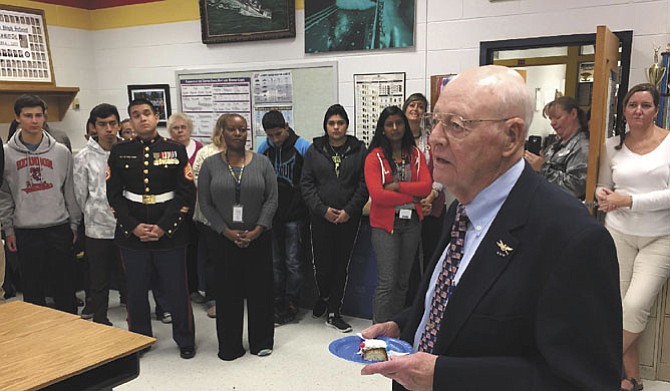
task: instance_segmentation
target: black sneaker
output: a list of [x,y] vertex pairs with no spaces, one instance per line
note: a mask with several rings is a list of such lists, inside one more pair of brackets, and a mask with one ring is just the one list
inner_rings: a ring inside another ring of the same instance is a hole
[[288,321],[287,317],[287,313],[283,311],[279,312],[275,312],[273,318],[274,316],[274,326],[277,327],[286,324]]
[[172,317],[170,312],[165,312],[161,314],[157,314],[157,319],[161,321],[162,323],[167,324],[171,324],[172,322]]
[[293,318],[295,319],[299,311],[299,308],[295,301],[291,300],[288,300],[286,306],[286,310],[289,315]]
[[81,318],[87,320],[92,319],[94,315],[93,310],[88,304],[82,309],[82,311],[80,315]]
[[197,291],[190,294],[190,298],[193,303],[200,304],[204,304],[206,300],[204,296],[198,292]]
[[338,315],[329,315],[327,321],[326,320],[326,325],[331,327],[343,333],[347,333],[352,331],[352,327],[342,319],[342,317]]
[[326,301],[320,298],[318,298],[313,308],[312,316],[315,318],[319,318],[326,314],[327,310],[327,305]]
[[275,327],[282,325],[286,323],[286,317],[287,313],[285,304],[283,298],[274,297],[274,305],[273,309],[274,315],[273,314],[274,322]]

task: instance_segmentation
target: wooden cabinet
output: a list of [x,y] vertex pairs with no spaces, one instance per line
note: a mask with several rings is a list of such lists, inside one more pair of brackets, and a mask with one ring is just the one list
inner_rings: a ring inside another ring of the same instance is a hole
[[48,105],[48,117],[49,121],[54,122],[61,121],[76,95],[79,91],[79,87],[58,87],[48,83],[6,83],[0,83],[0,123],[11,122],[15,117],[13,110],[14,101],[23,94],[32,94],[40,96]]
[[657,299],[650,312],[650,316],[645,330],[642,334],[640,340],[640,366],[641,374],[643,378],[655,380],[670,381],[670,290],[667,282],[659,293]]

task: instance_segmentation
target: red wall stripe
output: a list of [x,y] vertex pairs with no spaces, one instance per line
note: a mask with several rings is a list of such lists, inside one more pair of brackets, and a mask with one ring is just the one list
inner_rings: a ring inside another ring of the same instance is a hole
[[161,1],[163,0],[33,0],[38,2],[71,7],[90,10],[116,7]]

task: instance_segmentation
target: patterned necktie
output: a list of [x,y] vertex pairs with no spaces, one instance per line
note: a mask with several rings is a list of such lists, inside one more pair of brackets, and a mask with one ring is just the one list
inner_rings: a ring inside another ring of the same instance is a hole
[[462,204],[458,204],[456,215],[451,230],[451,238],[449,244],[449,251],[442,264],[442,269],[437,279],[429,314],[428,321],[421,335],[419,346],[419,351],[432,353],[445,309],[448,301],[455,288],[454,279],[463,255],[464,240],[469,219]]

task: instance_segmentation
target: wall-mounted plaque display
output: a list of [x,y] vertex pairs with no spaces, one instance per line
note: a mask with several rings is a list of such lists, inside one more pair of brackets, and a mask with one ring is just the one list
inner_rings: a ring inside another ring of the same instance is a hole
[[354,109],[355,113],[355,136],[369,145],[374,134],[378,118],[382,110],[387,107],[393,105],[401,107],[405,98],[405,72],[399,72],[397,73],[361,74],[354,74],[354,83],[355,89],[354,93],[355,103]]
[[54,80],[46,24],[43,10],[18,7],[0,4],[0,81],[17,82],[38,82],[54,84]]

